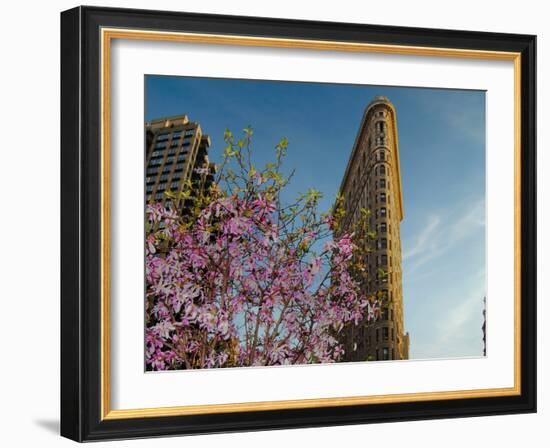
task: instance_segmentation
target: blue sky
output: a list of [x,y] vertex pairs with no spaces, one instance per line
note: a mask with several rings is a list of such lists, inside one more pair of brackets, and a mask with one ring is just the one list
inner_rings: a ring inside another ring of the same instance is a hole
[[226,127],[236,134],[248,125],[254,129],[254,152],[259,166],[273,158],[275,145],[285,136],[290,140],[286,167],[297,171],[287,192],[290,197],[313,187],[324,193],[321,210],[328,210],[340,185],[365,107],[377,95],[387,96],[396,107],[405,217],[401,224],[405,326],[411,337],[411,359],[482,356],[482,314],[485,291],[485,92],[475,91],[356,85],[155,76],[148,75],[145,82],[146,120],[185,113],[212,137],[212,145],[209,155],[214,162],[219,162],[224,147],[223,134]]

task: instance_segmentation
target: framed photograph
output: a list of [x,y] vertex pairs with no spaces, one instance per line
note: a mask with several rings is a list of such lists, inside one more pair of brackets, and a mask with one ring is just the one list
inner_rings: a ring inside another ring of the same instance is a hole
[[88,7],[79,7],[61,13],[61,155],[62,315],[61,434],[81,441],[536,412],[536,347],[535,36]]

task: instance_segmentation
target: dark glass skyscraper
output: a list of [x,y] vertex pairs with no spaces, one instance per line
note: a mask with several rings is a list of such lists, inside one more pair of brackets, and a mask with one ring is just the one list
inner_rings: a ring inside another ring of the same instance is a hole
[[[206,187],[212,184],[216,166],[208,160],[208,152],[211,142],[209,136],[205,135],[198,123],[190,121],[186,114],[168,117],[159,118],[146,123],[146,187],[145,194],[147,203],[160,202],[168,206],[168,202],[179,211],[183,211],[189,201],[178,197],[178,193],[182,192],[187,184],[195,188],[201,184]],[[175,193],[172,195],[165,194],[168,192]]]

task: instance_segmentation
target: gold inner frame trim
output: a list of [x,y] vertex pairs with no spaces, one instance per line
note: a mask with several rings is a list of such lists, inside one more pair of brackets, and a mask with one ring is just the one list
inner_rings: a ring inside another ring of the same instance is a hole
[[[294,39],[151,31],[133,29],[101,28],[101,250],[101,381],[101,419],[106,420],[157,417],[293,409],[407,402],[510,396],[521,394],[521,323],[520,319],[521,307],[521,53],[448,48]],[[514,65],[514,386],[505,388],[413,393],[272,401],[127,409],[111,409],[110,326],[110,132],[110,52],[112,39],[119,39],[262,47],[367,53],[377,53],[418,56],[445,57],[513,61]]]

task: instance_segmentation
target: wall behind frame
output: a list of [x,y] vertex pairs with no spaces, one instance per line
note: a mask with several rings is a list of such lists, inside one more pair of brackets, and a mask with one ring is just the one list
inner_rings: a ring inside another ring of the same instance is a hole
[[[74,443],[59,437],[59,208],[59,12],[77,6],[79,2],[60,0],[49,2],[10,2],[4,7],[2,33],[2,66],[0,88],[2,103],[0,114],[4,135],[4,167],[0,181],[4,195],[1,225],[2,245],[2,316],[6,316],[0,327],[2,364],[0,390],[2,396],[1,417],[4,422],[0,440],[14,445],[69,446]],[[550,120],[550,94],[543,81],[547,76],[550,54],[547,50],[547,40],[550,33],[544,2],[529,0],[521,2],[482,2],[470,0],[448,4],[442,2],[395,0],[388,4],[348,0],[305,2],[283,0],[260,2],[249,0],[185,2],[180,0],[88,1],[87,5],[190,11],[196,12],[456,29],[538,34],[538,201],[538,229],[544,229],[550,222],[550,204],[545,193],[550,190],[550,177],[541,175],[550,171],[550,157],[542,151],[547,133],[542,125]],[[544,264],[550,253],[550,236],[539,230],[539,414],[528,415],[399,423],[222,435],[196,436],[191,439],[169,438],[128,442],[101,443],[94,446],[145,446],[170,447],[192,442],[197,447],[233,446],[241,448],[317,445],[328,446],[363,443],[373,446],[400,446],[447,447],[484,446],[515,447],[531,443],[539,447],[547,437],[550,412],[546,409],[550,396],[544,380],[546,360],[542,358],[542,346],[550,346],[549,331],[543,331],[541,321],[550,317],[540,298],[550,295],[550,267]]]

